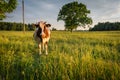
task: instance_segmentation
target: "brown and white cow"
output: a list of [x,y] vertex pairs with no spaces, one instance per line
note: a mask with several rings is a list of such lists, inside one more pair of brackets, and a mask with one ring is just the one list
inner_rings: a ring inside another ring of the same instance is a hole
[[48,44],[50,37],[50,32],[49,27],[51,27],[51,24],[47,24],[46,22],[40,21],[39,23],[35,25],[36,27],[36,29],[33,36],[35,40],[38,44],[39,49],[39,53],[41,56],[42,52],[42,48],[44,51],[44,45],[45,47],[45,52],[47,56],[48,52],[47,49],[48,51]]

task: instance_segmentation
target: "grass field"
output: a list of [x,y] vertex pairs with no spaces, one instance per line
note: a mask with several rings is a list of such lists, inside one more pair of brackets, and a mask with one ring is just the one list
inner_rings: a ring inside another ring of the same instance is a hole
[[33,38],[33,32],[26,32],[24,35],[23,32],[16,32],[12,31],[10,32],[4,31],[0,31],[0,80],[120,80],[120,31],[104,32],[73,32],[73,33],[61,31],[56,31],[52,32],[51,37],[49,44],[48,55],[43,54],[39,57],[38,51],[38,47]]

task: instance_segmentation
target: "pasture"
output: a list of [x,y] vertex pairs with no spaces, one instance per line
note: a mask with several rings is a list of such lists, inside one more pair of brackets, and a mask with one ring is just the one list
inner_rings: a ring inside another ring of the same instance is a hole
[[0,31],[0,80],[120,80],[120,31],[100,32],[73,32],[73,33],[62,31],[52,31],[51,34],[51,38],[49,43],[48,44],[48,55],[46,56],[44,52],[41,56],[39,56],[38,51],[38,47],[33,38],[33,32],[27,32],[24,34],[23,32],[11,31]]

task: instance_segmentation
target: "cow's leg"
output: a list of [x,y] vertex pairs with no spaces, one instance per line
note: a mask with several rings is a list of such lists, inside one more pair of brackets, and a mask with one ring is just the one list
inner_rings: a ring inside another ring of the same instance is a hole
[[41,52],[41,44],[38,45],[39,49],[39,55],[43,54]]
[[48,43],[46,41],[45,46],[45,50],[47,56],[48,54]]
[[44,52],[44,43],[42,43],[42,49]]

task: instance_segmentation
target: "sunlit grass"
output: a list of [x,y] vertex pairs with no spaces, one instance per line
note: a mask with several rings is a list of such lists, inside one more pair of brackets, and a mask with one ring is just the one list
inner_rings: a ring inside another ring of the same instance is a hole
[[50,41],[48,47],[49,45],[48,50],[49,54],[47,56],[43,53],[40,57],[38,51],[38,47],[33,38],[33,32],[26,32],[25,34],[22,32],[11,31],[9,32],[5,31],[1,31],[0,34],[0,80],[119,80],[120,78],[120,31],[102,32],[73,32],[73,33],[62,31],[56,31],[52,32]]

